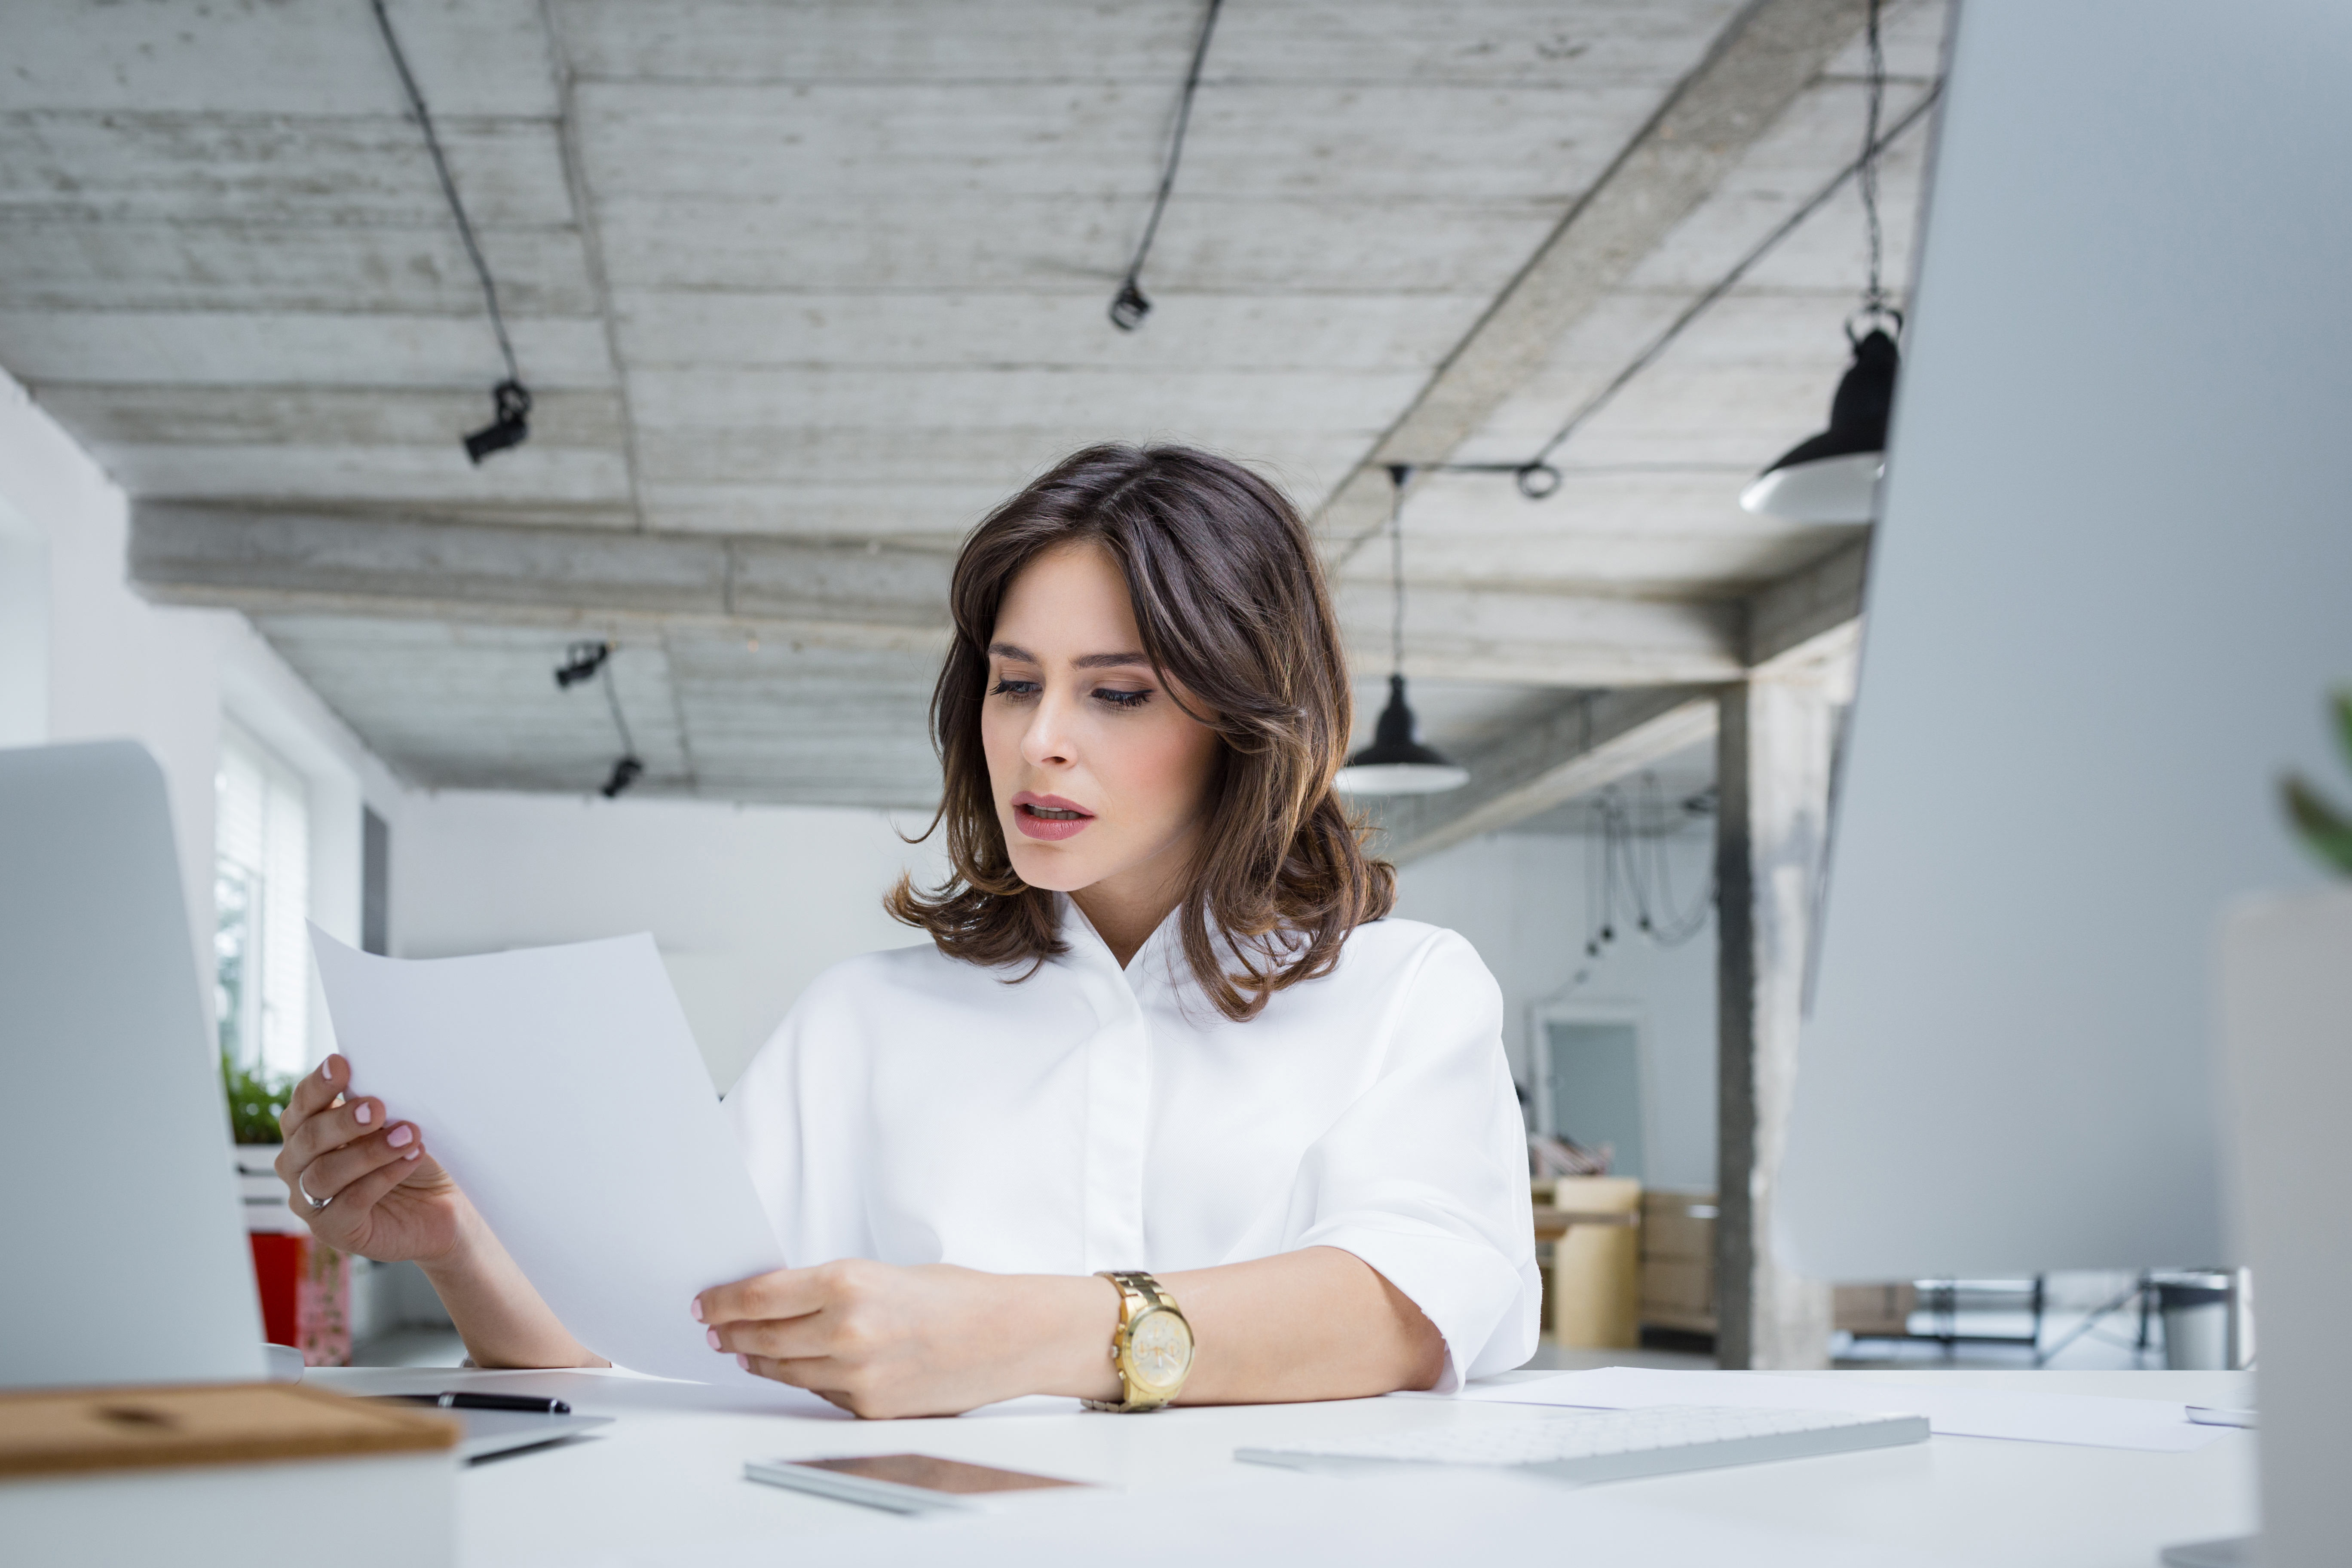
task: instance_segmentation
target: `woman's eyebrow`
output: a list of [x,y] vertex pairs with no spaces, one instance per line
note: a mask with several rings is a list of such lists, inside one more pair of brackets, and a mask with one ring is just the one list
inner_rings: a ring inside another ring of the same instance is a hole
[[[1150,668],[1150,659],[1142,650],[1085,655],[1071,661],[1073,668],[1087,669],[1134,667]],[[1027,650],[1008,643],[997,642],[991,645],[988,651],[992,657],[1019,662],[1040,664],[1046,662]]]

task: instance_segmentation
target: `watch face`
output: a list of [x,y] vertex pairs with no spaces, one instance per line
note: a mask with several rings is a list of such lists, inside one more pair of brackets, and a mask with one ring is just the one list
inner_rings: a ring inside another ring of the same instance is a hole
[[1150,1391],[1171,1389],[1180,1384],[1189,1366],[1193,1349],[1190,1326],[1177,1313],[1155,1308],[1135,1320],[1129,1331],[1128,1358],[1130,1378]]

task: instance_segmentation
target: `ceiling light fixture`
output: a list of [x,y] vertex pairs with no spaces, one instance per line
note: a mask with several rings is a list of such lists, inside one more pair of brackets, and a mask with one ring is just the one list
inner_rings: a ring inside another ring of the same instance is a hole
[[565,662],[554,670],[555,683],[561,690],[594,678],[614,652],[613,645],[607,641],[574,643],[567,649]]
[[638,758],[630,753],[616,760],[606,783],[601,787],[600,794],[606,799],[614,798],[630,787],[644,772],[644,765]]
[[560,690],[602,677],[609,710],[623,744],[623,754],[615,761],[600,793],[607,799],[616,798],[645,773],[645,764],[637,754],[619,703],[610,662],[619,648],[609,640],[574,642],[567,647],[564,661],[554,670],[554,679]]
[[1139,276],[1156,237],[1157,230],[1169,201],[1184,149],[1192,110],[1206,56],[1222,5],[1222,0],[1209,0],[1181,99],[1174,132],[1155,200],[1141,239],[1108,310],[1109,321],[1121,331],[1135,331],[1151,310],[1151,302],[1139,289]]
[[529,436],[528,417],[533,400],[523,384],[496,294],[494,282],[457,192],[427,108],[397,38],[383,0],[373,0],[373,7],[383,39],[425,143],[430,158],[466,251],[478,276],[507,375],[493,390],[494,417],[492,423],[465,437],[463,444],[470,461],[478,467],[488,455],[521,444]]
[[465,437],[464,445],[470,460],[478,466],[488,454],[521,444],[529,436],[528,416],[532,405],[531,394],[517,380],[509,379],[499,384],[493,390],[495,417],[492,424]]
[[1391,519],[1392,610],[1392,661],[1389,700],[1377,721],[1374,742],[1355,753],[1335,777],[1336,786],[1349,794],[1385,795],[1429,794],[1454,789],[1469,782],[1470,773],[1416,740],[1416,721],[1406,699],[1406,679],[1402,670],[1404,595],[1402,557],[1402,515],[1405,490],[1412,470],[1408,465],[1390,465],[1393,493]]
[[[1738,504],[1750,512],[1805,523],[1863,523],[1875,520],[1884,472],[1886,433],[1900,360],[1895,336],[1903,328],[1903,314],[1891,306],[1882,282],[1883,239],[1877,196],[1879,128],[1885,79],[1878,0],[1870,0],[1867,23],[1868,83],[1865,134],[1855,172],[1868,234],[1868,279],[1862,305],[1844,328],[1853,356],[1833,396],[1829,428],[1787,451],[1742,490]],[[1869,331],[1857,333],[1857,323],[1869,323]]]
[[[1663,355],[1671,344],[1731,291],[1757,266],[1833,197],[1845,183],[1870,170],[1873,181],[1864,199],[1875,223],[1875,160],[1926,116],[1940,97],[1940,79],[1884,133],[1866,144],[1860,158],[1844,167],[1795,209],[1685,309],[1630,362],[1572,414],[1530,458],[1517,462],[1449,462],[1420,465],[1423,472],[1510,475],[1526,500],[1539,502],[1558,491],[1565,477],[1552,459],[1568,440]],[[1900,328],[1901,317],[1891,310],[1885,313]]]

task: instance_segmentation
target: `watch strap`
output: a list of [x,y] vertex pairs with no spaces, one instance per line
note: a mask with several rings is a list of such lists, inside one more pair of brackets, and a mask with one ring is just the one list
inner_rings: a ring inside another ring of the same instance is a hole
[[1137,1397],[1124,1361],[1129,1332],[1134,1323],[1150,1311],[1165,1310],[1190,1326],[1180,1307],[1150,1274],[1139,1270],[1104,1270],[1097,1275],[1110,1281],[1120,1295],[1120,1319],[1111,1344],[1111,1357],[1121,1381],[1123,1399],[1117,1401],[1082,1400],[1087,1409],[1121,1413],[1142,1413],[1165,1407],[1181,1393],[1181,1384],[1163,1395]]

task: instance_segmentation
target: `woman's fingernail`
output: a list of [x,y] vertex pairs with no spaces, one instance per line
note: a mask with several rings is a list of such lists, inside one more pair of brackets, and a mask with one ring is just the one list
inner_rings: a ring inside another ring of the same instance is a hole
[[706,1338],[709,1347],[715,1351],[721,1349],[720,1340],[715,1329],[707,1331]]
[[319,1072],[322,1081],[331,1081],[331,1060],[322,1063]]
[[373,1112],[371,1108],[363,1103],[357,1107],[355,1113],[355,1119],[358,1123],[364,1125],[370,1123],[373,1119]]
[[403,1157],[406,1161],[414,1161],[419,1158],[422,1152],[421,1147],[410,1149]]
[[414,1135],[413,1129],[407,1126],[402,1126],[392,1130],[386,1141],[391,1147],[403,1147],[410,1142]]
[[747,1371],[751,1370],[748,1355],[739,1353],[735,1358],[738,1367]]
[[690,1305],[690,1313],[697,1321],[704,1321],[704,1311],[702,1304],[698,1295],[692,1301]]

